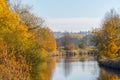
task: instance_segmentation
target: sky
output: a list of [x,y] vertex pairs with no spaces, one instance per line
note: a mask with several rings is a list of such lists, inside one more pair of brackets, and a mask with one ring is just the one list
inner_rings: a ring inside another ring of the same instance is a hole
[[22,3],[29,5],[33,7],[32,10],[33,10],[32,12],[36,14],[38,16],[44,19],[45,20],[45,24],[53,31],[60,31],[65,32],[63,31],[75,32],[84,31],[93,30],[91,29],[100,27],[101,24],[104,17],[106,13],[107,12],[111,10],[109,9],[115,9],[119,14],[120,12],[120,0],[22,0]]

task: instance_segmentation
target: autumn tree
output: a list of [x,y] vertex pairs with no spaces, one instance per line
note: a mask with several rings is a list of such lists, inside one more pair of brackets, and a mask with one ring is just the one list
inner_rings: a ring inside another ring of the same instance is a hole
[[51,35],[51,30],[47,27],[42,27],[44,28],[40,28],[36,30],[35,35],[36,35],[35,38],[36,42],[38,43],[40,47],[44,48],[46,51],[51,52],[55,52],[56,50],[56,42],[52,34]]
[[[31,72],[30,70],[31,78],[33,80],[39,80],[44,78],[42,77],[46,78],[44,73],[39,73],[43,71],[41,70],[45,70],[46,58],[47,60],[46,55],[47,57],[48,53],[55,53],[56,51],[56,42],[54,38],[50,29],[46,27],[45,28],[43,24],[44,20],[43,19],[36,16],[32,13],[31,12],[31,7],[30,7],[26,5],[21,4],[21,2],[16,0],[15,2],[11,3],[10,8],[11,6],[11,10],[17,13],[20,17],[20,23],[25,25],[27,29],[27,31],[25,31],[31,35],[28,36],[30,36],[28,41],[24,41],[26,42],[29,43],[24,45],[28,48],[22,48],[25,49],[25,54],[23,54],[25,57],[27,61],[27,62],[31,67]],[[40,76],[42,75],[44,74],[44,76]]]
[[[25,45],[26,45],[28,39],[29,33],[27,32],[27,28],[22,24],[19,23],[20,18],[19,17],[16,13],[11,11],[6,4],[7,3],[3,0],[0,0],[0,40],[1,38],[0,43],[0,71],[1,71],[0,78],[1,79],[7,80],[14,79],[26,80],[26,79],[30,78],[29,73],[29,66],[24,58],[21,53],[22,53],[23,50],[24,52],[23,48],[23,46],[25,50],[26,49]],[[20,54],[17,53],[19,52]],[[5,46],[4,44],[5,42]]]
[[18,58],[17,59],[14,53],[15,52],[9,53],[8,54],[7,47],[8,46],[6,46],[4,41],[1,39],[0,40],[0,73],[1,71],[0,75],[0,79],[3,80],[17,80],[15,79],[24,80],[29,80],[30,78],[30,66],[27,64],[25,59],[20,54]]
[[72,36],[68,33],[66,33],[68,32],[64,33],[64,35],[61,40],[62,46],[64,46],[65,50],[71,50],[75,49],[75,45],[72,40]]
[[[18,5],[14,7],[10,7],[12,8],[10,9],[4,0],[1,0],[0,3],[0,39],[2,39],[5,43],[7,47],[6,48],[7,53],[8,54],[4,55],[9,57],[3,57],[2,61],[9,64],[9,65],[6,65],[8,67],[4,68],[6,75],[7,68],[8,68],[12,71],[14,67],[15,73],[19,72],[17,71],[19,68],[20,74],[19,74],[15,76],[10,72],[9,74],[11,74],[13,78],[17,76],[18,77],[22,77],[17,79],[20,79],[24,80],[23,78],[27,76],[28,73],[31,75],[29,76],[31,80],[38,80],[43,79],[43,74],[39,72],[41,72],[45,70],[46,68],[46,64],[47,54],[50,52],[55,53],[56,49],[56,44],[55,39],[54,39],[50,30],[50,29],[41,26],[43,21],[37,17],[32,13],[30,11],[28,8],[29,7],[22,7],[20,4],[20,8]],[[26,72],[24,69],[23,71],[24,65],[27,71],[29,66],[30,68],[31,66],[31,70]],[[3,64],[1,64],[1,70],[5,65]],[[7,77],[11,79],[11,77],[9,76]],[[14,56],[11,56],[11,52],[12,54]],[[5,61],[7,58],[8,60],[8,61]],[[14,63],[11,62],[12,61],[14,61]],[[19,61],[23,61],[23,63],[21,62]],[[12,66],[8,66],[10,65],[14,65]],[[8,62],[9,61],[10,61],[10,63]],[[24,76],[22,76],[23,74]],[[20,75],[21,73],[21,76]],[[45,74],[44,75],[45,77]]]
[[118,32],[120,24],[119,25],[120,21],[119,16],[112,10],[111,12],[107,14],[105,18],[103,23],[102,28],[94,32],[94,39],[97,47],[100,53],[100,55],[105,56],[111,58],[112,58],[116,57],[118,53],[117,54],[119,47],[119,41],[120,37],[119,39],[119,33]]
[[83,39],[79,45],[78,44],[79,48],[84,49],[86,48],[86,45]]
[[11,10],[12,10],[17,13],[20,17],[21,18],[20,22],[24,24],[28,27],[28,31],[30,31],[40,27],[42,27],[42,26],[44,22],[45,21],[41,18],[36,16],[32,13],[31,14],[32,7],[27,5],[23,5],[21,2],[21,0],[14,0],[14,2],[10,3],[10,6]]
[[28,32],[32,32],[34,35],[34,42],[35,40],[38,45],[39,43],[39,47],[44,48],[46,51],[51,52],[55,52],[56,50],[56,42],[52,34],[51,30],[47,27],[44,26],[43,23],[44,25],[44,20],[41,18],[36,16],[32,13],[31,13],[30,9],[31,11],[31,7],[26,5],[22,5],[20,1],[21,0],[16,1],[18,0],[16,0],[12,3],[11,4],[11,9],[17,13],[18,13],[21,19],[21,20],[20,22],[24,24],[28,27]]
[[29,39],[32,35],[32,34],[28,32],[28,29],[26,25],[20,23],[20,20],[19,15],[18,15],[14,12],[10,10],[4,1],[5,0],[1,1],[2,4],[0,6],[0,38],[4,38],[2,39],[6,42],[8,49],[8,50],[10,53],[13,49],[15,52],[16,53],[25,51],[26,48],[27,50],[28,45],[27,45],[29,41]]

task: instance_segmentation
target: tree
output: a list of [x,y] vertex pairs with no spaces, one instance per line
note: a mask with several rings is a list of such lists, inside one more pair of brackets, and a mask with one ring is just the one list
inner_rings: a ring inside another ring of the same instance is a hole
[[79,48],[84,49],[86,48],[85,41],[84,43],[83,39],[79,45]]
[[[24,80],[23,78],[27,76],[30,77],[31,80],[38,80],[42,79],[43,76],[40,76],[43,74],[39,72],[41,72],[45,70],[46,64],[47,54],[50,52],[55,52],[56,50],[56,44],[55,39],[54,39],[50,30],[50,29],[44,27],[44,28],[40,25],[43,24],[38,22],[38,17],[37,17],[28,11],[27,13],[27,9],[23,7],[22,8],[20,7],[14,8],[18,10],[14,11],[13,11],[12,7],[10,10],[9,8],[4,0],[0,0],[1,5],[0,6],[0,39],[1,39],[5,42],[6,48],[7,53],[3,59],[0,61],[4,61],[6,63],[1,64],[0,71],[3,67],[5,71],[5,74],[7,74],[6,71],[8,72],[10,71],[9,75],[10,73],[14,79],[15,78],[19,76],[21,80],[21,79]],[[19,74],[14,77],[15,73],[19,73],[17,72],[21,73],[20,74]],[[28,73],[28,67],[31,67],[31,69]],[[15,70],[13,76],[12,72],[13,68]],[[7,76],[9,80],[10,78],[11,80],[11,76]],[[19,10],[22,11],[19,14]],[[30,76],[27,75],[29,72]],[[6,70],[9,68],[11,70]],[[18,70],[19,68],[20,72],[16,70]],[[18,11],[18,15],[16,12]],[[25,71],[26,69],[27,71],[27,72]],[[5,53],[6,53],[6,52],[2,52]],[[13,61],[14,63],[11,62]],[[26,66],[25,68],[23,67]],[[7,62],[6,60],[7,58]],[[10,64],[9,62],[10,60]],[[3,70],[2,72],[4,72]],[[24,62],[21,62],[22,61]],[[10,65],[12,66],[9,66]],[[21,74],[21,77],[20,75]]]
[[35,35],[35,40],[38,45],[39,43],[39,47],[44,48],[46,51],[51,52],[56,52],[56,42],[52,34],[51,35],[51,30],[49,28],[45,27],[44,28],[40,28],[36,30]]
[[44,48],[46,51],[51,52],[55,52],[56,50],[56,42],[52,34],[51,30],[47,27],[43,26],[44,20],[41,18],[36,16],[32,13],[31,13],[30,9],[31,11],[31,7],[26,5],[22,5],[20,1],[15,0],[15,2],[13,3],[11,3],[11,9],[20,15],[21,21],[20,21],[21,23],[26,25],[28,28],[28,32],[32,32],[34,34],[34,38],[33,41],[38,44],[40,48]]
[[16,58],[14,53],[8,53],[7,48],[5,45],[5,43],[1,38],[0,40],[0,73],[1,71],[0,75],[0,79],[3,80],[17,80],[15,79],[24,80],[29,80],[30,78],[30,68],[28,64],[27,64],[25,59],[20,54],[18,58]]
[[118,30],[119,30],[120,24],[119,25],[120,21],[120,20],[117,14],[114,14],[116,13],[112,11],[108,14],[107,14],[103,23],[102,28],[94,32],[94,40],[98,49],[100,53],[100,55],[105,56],[111,58],[113,58],[117,56],[117,54],[119,47],[119,38],[120,40]]
[[62,44],[63,47],[64,45],[65,50],[71,50],[75,49],[75,45],[72,40],[72,36],[68,33],[64,33],[64,35],[61,40]]
[[32,7],[27,5],[23,5],[20,0],[16,0],[10,4],[10,6],[11,10],[12,10],[18,14],[20,16],[21,20],[20,22],[23,24],[24,24],[28,27],[28,31],[30,31],[40,27],[42,27],[42,26],[44,22],[45,21],[41,18],[36,16],[32,13],[31,12]]

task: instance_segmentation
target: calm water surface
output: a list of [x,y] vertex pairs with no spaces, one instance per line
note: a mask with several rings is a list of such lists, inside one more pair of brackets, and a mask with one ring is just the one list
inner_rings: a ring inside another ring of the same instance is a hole
[[104,68],[100,68],[98,65],[97,61],[93,60],[95,61],[80,61],[77,59],[69,59],[71,58],[67,59],[66,58],[64,59],[57,59],[57,61],[51,77],[51,80],[120,80],[120,76],[119,78],[120,71],[116,70],[113,70]]

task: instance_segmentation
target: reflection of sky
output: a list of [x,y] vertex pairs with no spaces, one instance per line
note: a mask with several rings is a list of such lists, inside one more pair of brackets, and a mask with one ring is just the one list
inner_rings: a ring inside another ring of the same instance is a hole
[[87,61],[89,62],[85,61],[87,62],[73,62],[69,65],[71,66],[71,70],[69,72],[69,76],[68,74],[66,78],[65,76],[64,69],[63,65],[64,67],[64,63],[60,62],[62,63],[57,63],[56,68],[56,69],[53,75],[53,79],[51,80],[97,80],[97,79],[99,75],[99,69],[97,63],[98,62],[92,61]]

